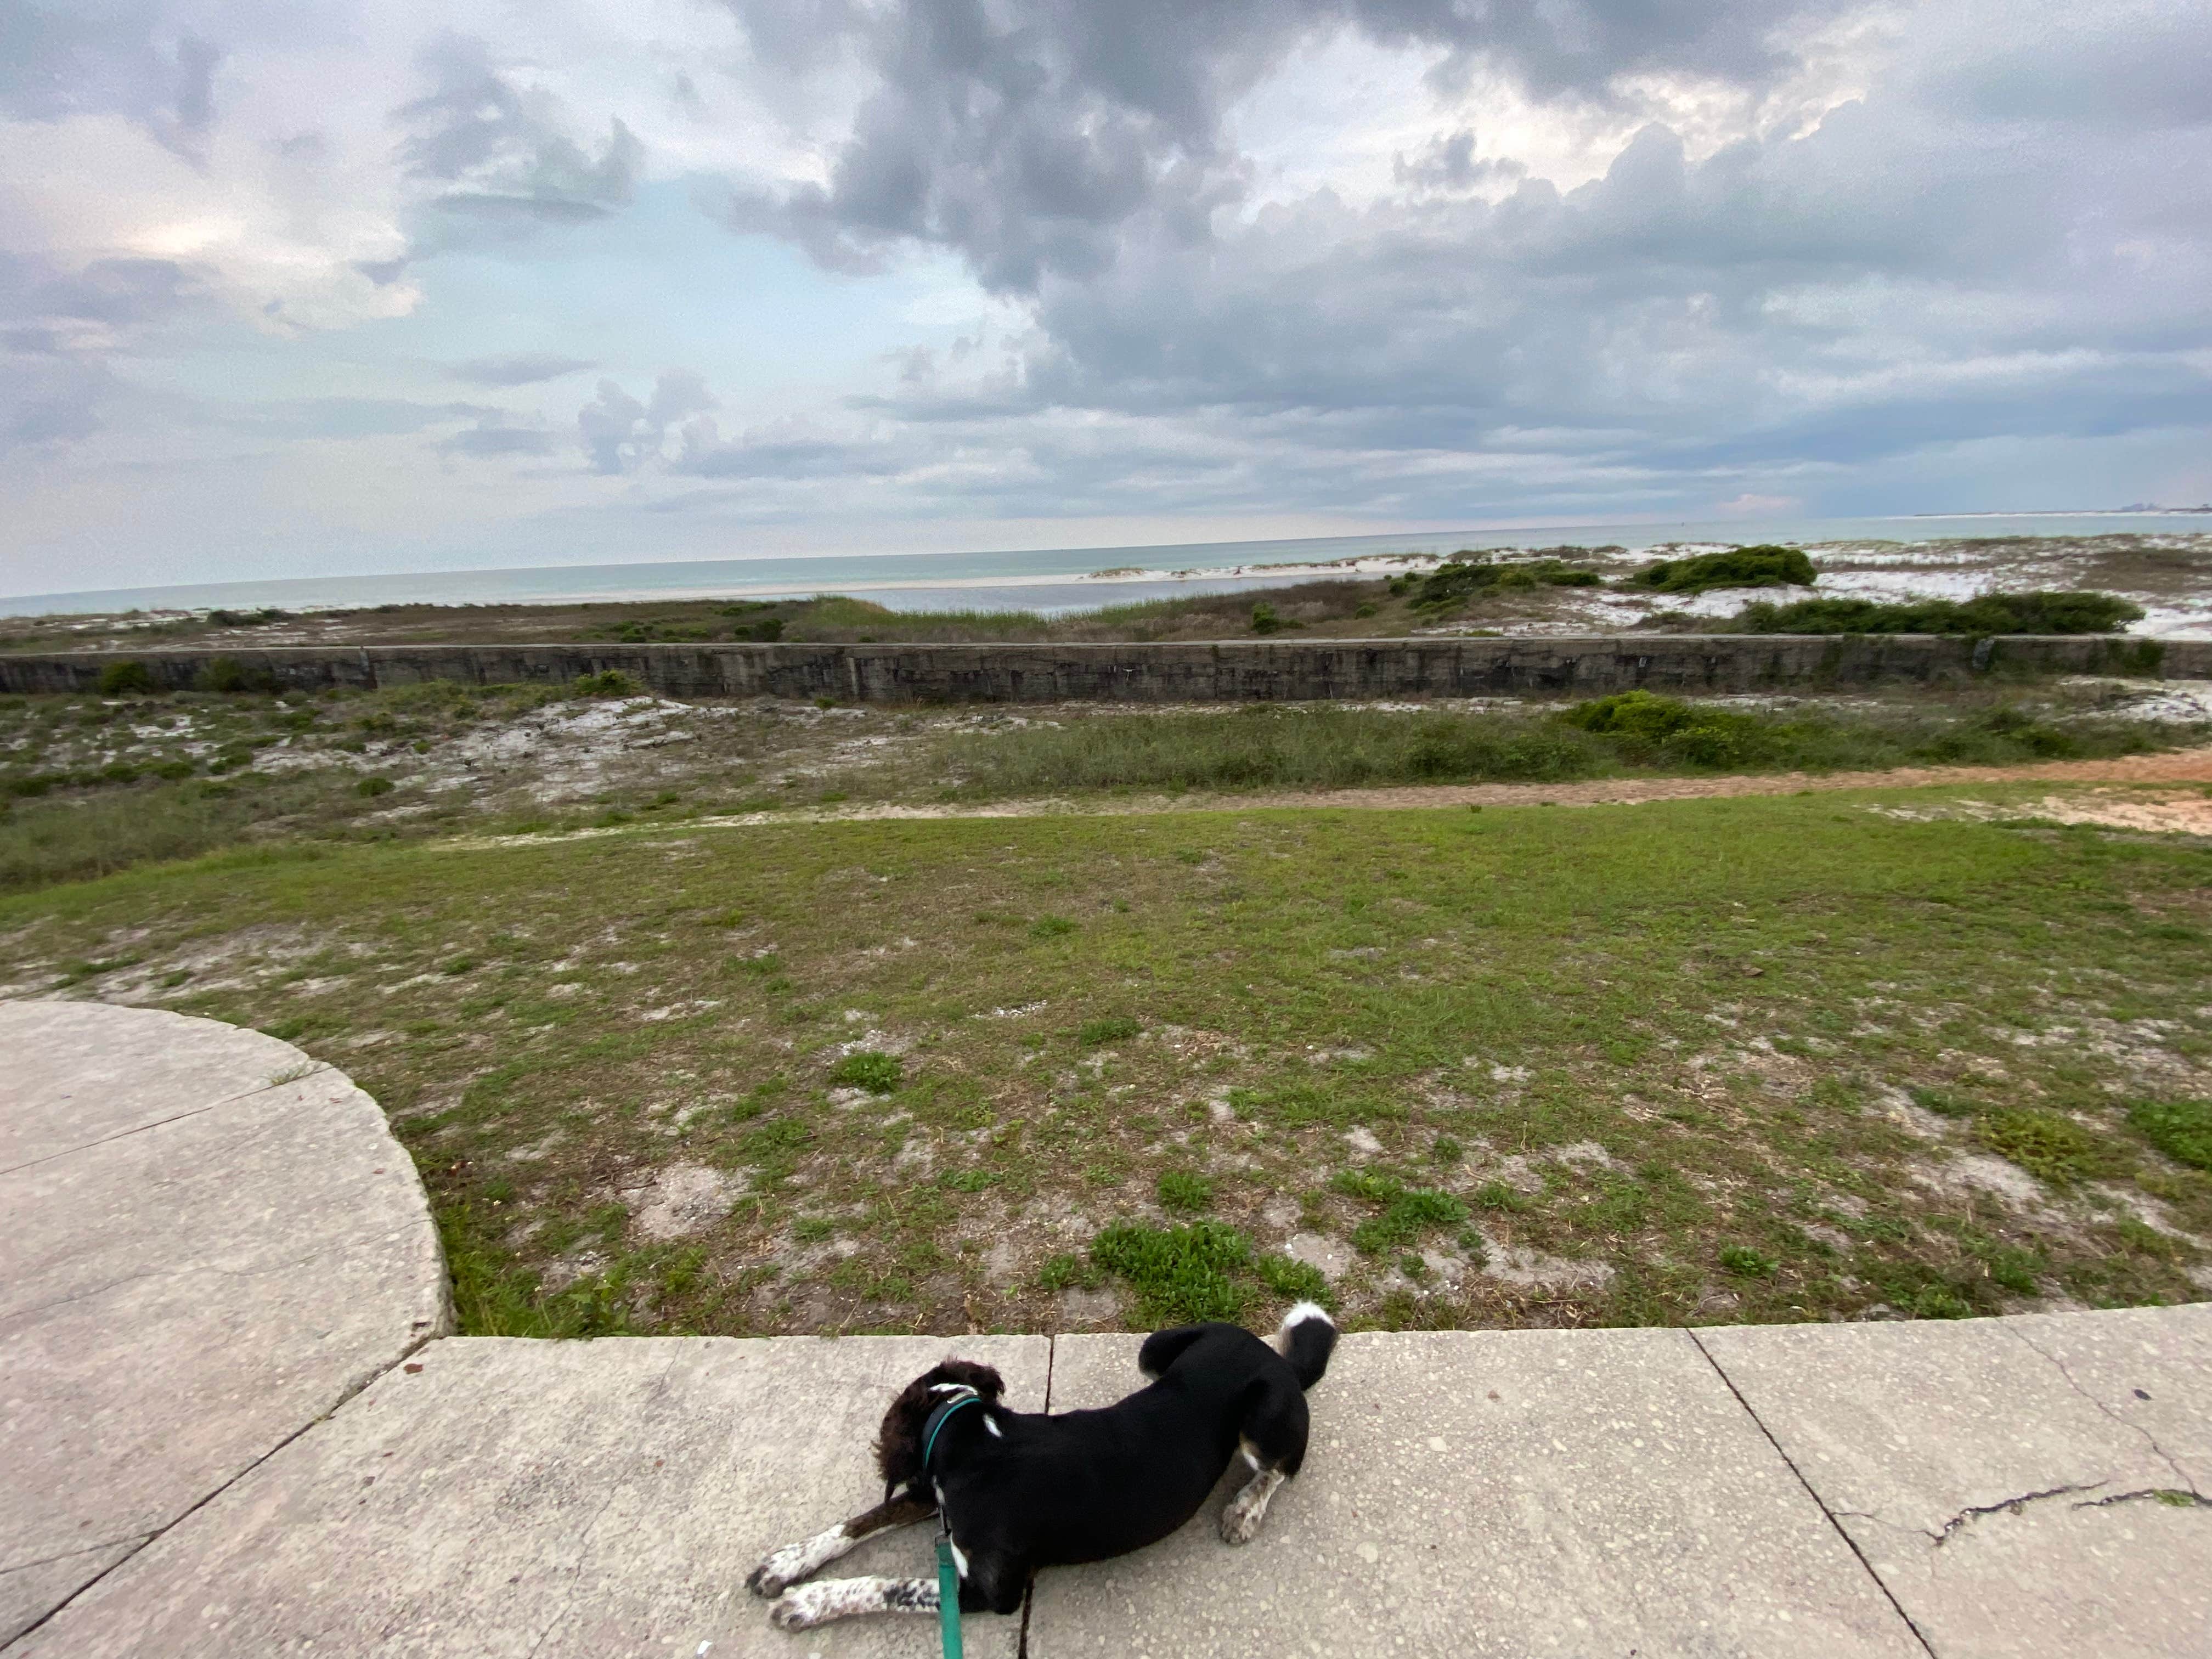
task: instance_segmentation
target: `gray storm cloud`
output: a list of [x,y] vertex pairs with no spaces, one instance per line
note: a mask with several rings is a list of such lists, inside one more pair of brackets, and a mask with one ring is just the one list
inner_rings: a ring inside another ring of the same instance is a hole
[[[428,21],[349,0],[305,11],[263,0],[0,1],[0,441],[24,501],[74,454],[115,465],[215,433],[280,469],[286,445],[405,442],[434,479],[514,478],[518,516],[603,495],[611,512],[709,503],[744,520],[1311,512],[1401,520],[1691,508],[1754,491],[1836,512],[1978,504],[2016,485],[2106,500],[2212,487],[2212,10],[2184,0],[1948,0],[1942,4],[1659,0],[724,0],[673,16],[588,8],[531,19],[465,0]],[[866,343],[802,333],[812,295],[877,295],[896,319],[921,272],[981,316]],[[240,404],[218,373],[186,386],[168,367],[196,342],[247,362],[323,363]],[[744,260],[708,259],[700,210],[743,239]],[[824,365],[752,373],[743,340]]]

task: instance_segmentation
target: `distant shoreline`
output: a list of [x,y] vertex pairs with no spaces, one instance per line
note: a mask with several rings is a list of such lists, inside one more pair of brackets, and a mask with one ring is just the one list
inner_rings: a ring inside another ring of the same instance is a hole
[[2023,514],[1984,512],[1834,519],[1752,519],[1542,525],[1269,540],[919,554],[845,553],[267,579],[0,595],[0,615],[22,616],[270,608],[315,611],[403,605],[635,603],[714,598],[738,599],[803,597],[827,592],[914,598],[916,608],[945,608],[946,595],[1025,591],[1047,610],[1097,603],[1083,596],[1110,584],[1130,599],[1340,574],[1379,574],[1425,564],[1462,550],[1482,551],[1544,545],[1619,546],[1631,557],[1656,546],[1777,543],[1815,547],[1866,541],[1928,539],[1912,527],[1956,523],[1964,535],[2075,535],[2138,532],[2158,520],[2204,518],[2197,508]]

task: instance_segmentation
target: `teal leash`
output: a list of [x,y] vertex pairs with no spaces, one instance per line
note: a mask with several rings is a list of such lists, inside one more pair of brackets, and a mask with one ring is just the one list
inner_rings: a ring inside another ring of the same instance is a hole
[[[944,1659],[963,1659],[963,1650],[960,1616],[958,1573],[953,1560],[951,1535],[949,1521],[940,1508],[940,1528],[936,1545],[940,1638]],[[922,1455],[923,1472],[927,1479],[937,1436],[945,1421],[962,1407],[982,1403],[972,1389],[962,1397],[940,1405],[933,1413],[926,1427]]]
[[953,1560],[949,1524],[941,1525],[936,1546],[941,1646],[945,1659],[963,1659],[963,1639],[960,1613],[958,1577]]

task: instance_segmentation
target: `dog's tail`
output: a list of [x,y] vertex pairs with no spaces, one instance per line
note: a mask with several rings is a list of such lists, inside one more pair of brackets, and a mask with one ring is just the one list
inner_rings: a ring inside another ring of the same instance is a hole
[[1338,1336],[1338,1330],[1324,1309],[1311,1302],[1299,1302],[1286,1313],[1273,1344],[1289,1364],[1302,1389],[1310,1390],[1323,1376]]

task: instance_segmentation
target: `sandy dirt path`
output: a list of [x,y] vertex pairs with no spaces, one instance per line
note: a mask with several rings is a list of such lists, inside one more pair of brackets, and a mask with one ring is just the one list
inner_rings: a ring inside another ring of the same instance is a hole
[[[724,815],[659,824],[597,827],[552,835],[459,837],[440,844],[453,848],[546,844],[553,842],[644,833],[665,836],[700,829],[798,823],[1091,815],[1109,816],[1264,809],[1394,809],[1481,806],[1633,805],[1691,799],[2025,782],[2079,786],[2212,785],[2212,747],[2145,756],[2003,767],[1974,766],[1905,768],[1875,771],[1621,779],[1552,784],[1471,784],[1243,794],[1192,793],[1084,800],[1046,798],[971,804],[866,804],[793,811]],[[2034,809],[2037,815],[2118,826],[2212,835],[2212,795],[2192,789],[2106,808],[2078,794],[2052,798]]]

